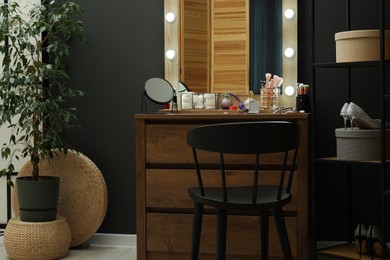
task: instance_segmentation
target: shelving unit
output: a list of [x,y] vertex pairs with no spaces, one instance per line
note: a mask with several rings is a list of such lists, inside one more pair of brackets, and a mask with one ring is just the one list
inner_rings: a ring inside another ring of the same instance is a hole
[[[382,122],[381,127],[381,159],[377,161],[349,161],[341,160],[333,156],[329,157],[313,158],[313,188],[314,196],[316,196],[316,180],[315,182],[317,166],[325,164],[332,165],[342,165],[347,167],[347,174],[348,184],[346,188],[350,195],[352,172],[351,167],[365,165],[379,168],[381,170],[372,174],[380,174],[381,197],[380,199],[380,228],[382,232],[382,248],[389,250],[390,234],[385,230],[389,230],[388,225],[390,214],[385,209],[390,207],[390,160],[387,160],[385,144],[390,140],[386,140],[386,128],[385,121],[389,120],[390,100],[390,88],[389,84],[390,78],[387,74],[390,62],[384,58],[384,32],[386,28],[385,19],[386,18],[385,11],[389,9],[390,0],[379,0],[380,4],[380,16],[379,27],[381,34],[380,61],[354,62],[346,62],[338,63],[334,62],[320,63],[315,63],[313,57],[313,84],[315,84],[316,72],[317,68],[342,69],[346,69],[348,73],[347,79],[348,87],[347,102],[351,102],[351,91],[353,91],[353,86],[351,86],[351,78],[352,70],[359,68],[367,68],[371,67],[378,68],[380,80],[379,88],[375,89],[380,93],[380,118]],[[313,231],[314,243],[314,254],[316,258],[320,255],[340,259],[372,259],[368,254],[364,255],[360,258],[356,250],[356,246],[353,240],[353,235],[354,227],[347,226],[349,236],[347,241],[334,245],[320,248],[317,239],[315,231]],[[350,0],[346,0],[347,12],[347,30],[350,30]],[[390,259],[389,251],[388,255],[384,254],[376,255],[374,259]],[[316,214],[315,207],[321,206],[313,204],[313,230],[314,230],[316,219]],[[348,202],[348,208],[353,198],[349,195]],[[314,120],[318,120],[314,105]],[[348,220],[352,217],[350,208],[348,211]],[[314,145],[314,155],[318,148]],[[314,15],[314,0],[313,2],[313,17]],[[313,135],[316,134],[314,129]],[[313,51],[315,47],[313,43]],[[315,95],[315,90],[312,94]]]

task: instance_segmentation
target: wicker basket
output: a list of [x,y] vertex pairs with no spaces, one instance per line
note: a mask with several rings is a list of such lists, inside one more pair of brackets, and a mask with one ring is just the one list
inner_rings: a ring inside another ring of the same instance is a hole
[[71,240],[71,232],[68,224],[64,217],[58,216],[56,220],[48,222],[24,222],[17,218],[12,218],[7,224],[4,235],[4,245],[8,256],[12,259],[37,259],[41,260],[56,259],[66,256],[68,253]]

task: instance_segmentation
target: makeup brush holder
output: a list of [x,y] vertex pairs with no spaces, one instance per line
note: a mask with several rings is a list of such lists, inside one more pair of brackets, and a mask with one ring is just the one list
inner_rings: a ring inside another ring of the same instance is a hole
[[261,86],[260,99],[260,110],[265,111],[272,111],[277,108],[278,104],[278,88],[274,87]]
[[305,113],[309,113],[311,109],[310,106],[310,96],[308,95],[298,95],[296,98],[296,110],[299,111],[305,111]]

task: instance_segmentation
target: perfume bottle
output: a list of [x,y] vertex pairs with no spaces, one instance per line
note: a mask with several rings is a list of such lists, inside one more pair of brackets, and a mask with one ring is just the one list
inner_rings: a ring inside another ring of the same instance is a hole
[[251,101],[255,101],[254,96],[254,95],[253,91],[249,91],[248,97],[247,98],[244,102],[244,105],[246,109],[249,109],[249,105]]
[[231,99],[230,100],[230,95],[228,91],[227,93],[225,93],[224,97],[221,102],[221,108],[224,109],[229,109],[229,107],[233,105],[233,103]]

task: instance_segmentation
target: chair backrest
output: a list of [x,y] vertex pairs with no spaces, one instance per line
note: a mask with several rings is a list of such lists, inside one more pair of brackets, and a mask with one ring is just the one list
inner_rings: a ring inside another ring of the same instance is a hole
[[[300,132],[298,125],[287,121],[256,121],[254,122],[239,122],[208,125],[193,128],[188,131],[187,138],[187,144],[192,147],[195,163],[195,167],[197,172],[198,182],[202,195],[204,195],[204,190],[200,164],[198,158],[197,150],[201,150],[218,153],[220,158],[221,183],[224,190],[223,199],[226,202],[227,195],[227,191],[225,175],[225,163],[224,154],[251,154],[255,155],[253,182],[252,201],[256,204],[258,182],[260,167],[260,154],[284,153],[283,162],[281,162],[279,187],[278,192],[277,199],[280,199],[284,185],[285,173],[288,165],[289,173],[286,191],[290,193],[293,175],[295,168]],[[293,152],[293,157],[289,156],[289,152]],[[288,158],[292,158],[292,162],[288,162]]]

